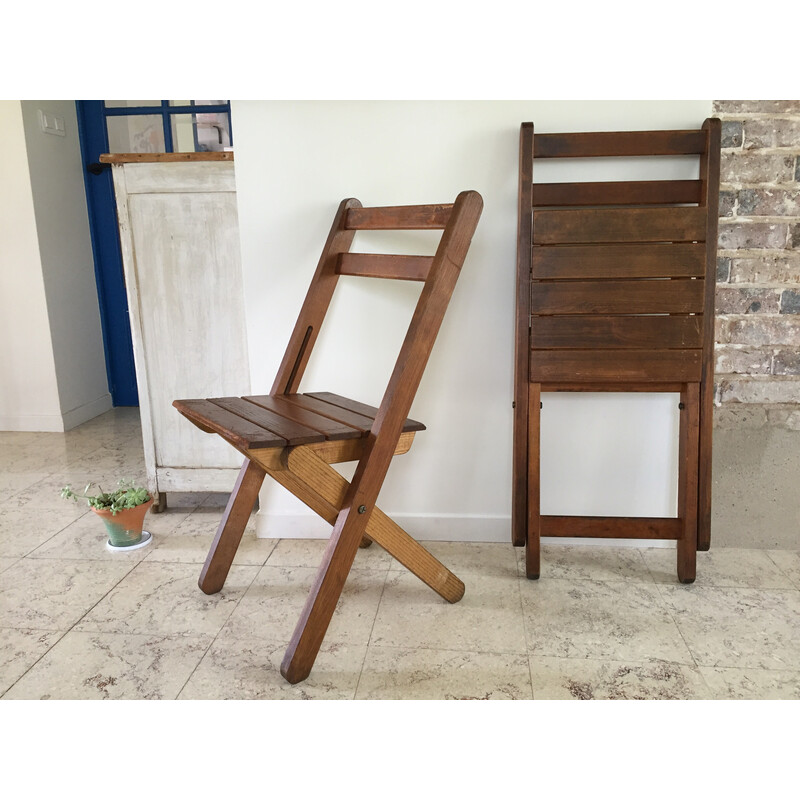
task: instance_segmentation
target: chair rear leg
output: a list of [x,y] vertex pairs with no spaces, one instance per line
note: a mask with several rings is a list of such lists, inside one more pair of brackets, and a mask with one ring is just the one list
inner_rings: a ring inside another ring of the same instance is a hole
[[528,438],[527,489],[528,493],[527,506],[526,563],[526,575],[528,579],[538,579],[540,575],[540,446],[541,384],[530,384],[528,392]]
[[245,459],[202,570],[198,583],[202,591],[207,594],[212,594],[220,591],[224,584],[250,515],[254,507],[266,473],[261,466],[249,460]]
[[699,384],[690,382],[681,394],[681,406],[679,444],[679,513],[683,523],[681,535],[677,543],[677,571],[680,582],[687,584],[694,582],[696,575],[696,564],[698,521],[698,491],[699,410]]

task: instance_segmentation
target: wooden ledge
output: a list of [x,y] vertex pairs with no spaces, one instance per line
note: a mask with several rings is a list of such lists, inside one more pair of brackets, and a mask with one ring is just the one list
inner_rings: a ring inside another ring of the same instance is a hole
[[136,153],[102,154],[98,157],[101,163],[116,164],[132,163],[205,162],[234,161],[234,154],[231,150],[224,152],[156,153]]

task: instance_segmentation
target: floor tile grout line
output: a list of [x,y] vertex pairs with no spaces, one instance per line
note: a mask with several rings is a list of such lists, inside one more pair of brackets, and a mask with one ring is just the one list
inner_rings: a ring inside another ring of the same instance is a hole
[[175,696],[175,700],[179,699],[182,693],[214,644],[222,632],[225,626],[244,598],[247,592],[253,585],[259,575],[261,570],[266,563],[266,558],[265,561],[260,567],[256,567],[253,577],[236,602],[228,615],[222,623],[206,649]]
[[514,559],[514,564],[517,574],[517,587],[520,605],[520,611],[525,649],[525,655],[527,662],[531,696],[531,700],[535,700],[534,686],[531,660],[531,656],[524,604],[523,591],[523,585],[522,581],[529,582],[528,578],[520,569],[520,562],[517,557],[516,548],[512,547],[512,552]]
[[[0,692],[0,700],[2,698],[40,662],[71,630],[71,628],[63,631],[56,630],[50,632],[60,633],[61,635],[54,641],[52,645],[45,650],[36,661],[29,666],[14,682],[7,687],[4,691]],[[29,630],[41,630],[47,633],[47,629],[38,629],[32,628]]]
[[374,632],[375,626],[384,596],[388,582],[390,571],[388,565],[384,575],[384,580],[381,589],[381,594],[378,601],[366,645],[364,654],[352,698],[354,701],[358,696],[358,692],[363,674],[364,668],[372,641],[372,637]]
[[[771,555],[771,553],[776,551],[765,550],[767,557],[775,566],[788,581],[796,590],[800,591],[800,584],[796,583],[788,572],[779,565]],[[798,552],[796,551],[779,551],[782,552]]]

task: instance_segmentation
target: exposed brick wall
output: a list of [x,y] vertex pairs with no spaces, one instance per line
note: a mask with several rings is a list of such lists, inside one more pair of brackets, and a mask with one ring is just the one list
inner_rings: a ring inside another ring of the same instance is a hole
[[733,101],[713,101],[714,115],[722,120],[722,145],[716,309],[716,384],[717,422],[748,420],[754,424],[769,422],[800,429],[800,101]]

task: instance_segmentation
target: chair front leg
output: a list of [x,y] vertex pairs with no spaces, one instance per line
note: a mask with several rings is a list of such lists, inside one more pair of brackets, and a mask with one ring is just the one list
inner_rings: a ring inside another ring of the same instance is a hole
[[198,584],[202,591],[207,594],[213,594],[220,591],[224,584],[250,515],[254,507],[266,473],[262,467],[246,458],[241,469],[201,573]]

